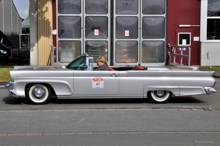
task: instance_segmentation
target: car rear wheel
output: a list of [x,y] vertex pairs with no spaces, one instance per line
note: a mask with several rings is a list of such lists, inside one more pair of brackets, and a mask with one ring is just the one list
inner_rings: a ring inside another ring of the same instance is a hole
[[151,101],[159,103],[166,103],[170,100],[171,96],[171,92],[169,91],[161,90],[157,90],[155,91],[150,91],[150,97]]
[[36,85],[29,86],[26,91],[26,95],[28,100],[32,103],[37,104],[44,104],[49,102],[51,96],[51,92],[50,88],[49,88],[42,84],[34,84]]

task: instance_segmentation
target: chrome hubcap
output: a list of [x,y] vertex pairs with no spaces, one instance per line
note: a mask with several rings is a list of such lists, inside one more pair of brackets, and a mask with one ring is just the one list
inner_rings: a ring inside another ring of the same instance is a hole
[[164,91],[163,90],[160,90],[156,91],[156,94],[161,97],[162,96],[164,95]]
[[43,88],[35,88],[35,90],[34,91],[36,92],[34,92],[35,96],[39,98],[42,97],[42,96],[45,92]]

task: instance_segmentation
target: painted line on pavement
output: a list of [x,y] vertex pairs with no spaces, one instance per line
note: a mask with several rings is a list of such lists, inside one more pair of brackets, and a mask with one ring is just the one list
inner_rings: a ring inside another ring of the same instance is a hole
[[10,113],[17,112],[15,113],[22,112],[65,112],[82,111],[219,111],[214,109],[197,108],[150,108],[146,109],[148,108],[132,109],[122,109],[116,108],[114,109],[63,109],[45,110],[47,109],[43,110],[0,110],[0,113]]
[[112,135],[121,135],[138,134],[170,134],[220,134],[220,131],[161,131],[163,132],[155,131],[127,131],[129,132],[121,131],[117,131],[113,132],[80,132],[64,133],[16,133],[4,134],[0,134],[0,137],[9,136],[7,137],[18,136],[50,136],[67,135],[97,135],[101,134]]
[[5,86],[4,85],[0,85],[0,88],[5,88]]

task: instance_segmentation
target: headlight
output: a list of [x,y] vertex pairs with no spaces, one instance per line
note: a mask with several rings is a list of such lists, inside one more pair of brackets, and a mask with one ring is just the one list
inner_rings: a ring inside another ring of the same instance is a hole
[[14,88],[13,83],[15,82],[12,81],[8,81],[5,85],[5,87],[9,89],[13,89]]
[[3,50],[0,50],[1,53],[3,54],[7,54],[7,51]]

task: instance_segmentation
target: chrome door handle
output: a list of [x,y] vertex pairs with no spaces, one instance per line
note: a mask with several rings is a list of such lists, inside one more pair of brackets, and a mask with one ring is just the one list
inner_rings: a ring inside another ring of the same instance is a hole
[[109,76],[116,77],[118,76],[114,73]]

